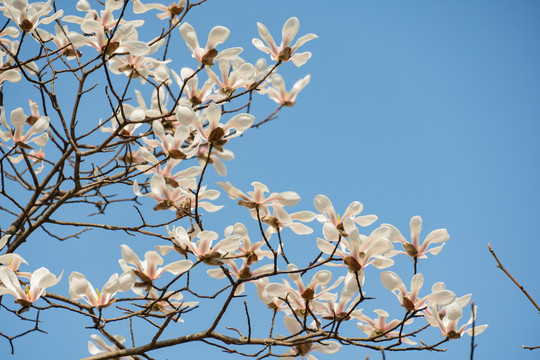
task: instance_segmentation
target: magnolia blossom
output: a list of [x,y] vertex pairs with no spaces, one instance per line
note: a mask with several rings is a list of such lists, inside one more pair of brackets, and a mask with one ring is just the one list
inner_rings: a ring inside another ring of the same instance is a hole
[[171,70],[173,77],[178,85],[181,89],[183,88],[184,93],[192,106],[199,105],[209,100],[215,86],[215,82],[211,77],[206,80],[201,88],[198,87],[199,83],[198,77],[193,69],[186,67],[181,69],[179,76],[174,70]]
[[197,153],[198,149],[197,144],[192,144],[189,146],[185,146],[184,144],[190,135],[190,131],[187,126],[179,125],[174,131],[174,137],[167,133],[166,133],[161,121],[155,120],[152,124],[153,131],[157,138],[157,139],[142,138],[144,142],[153,149],[157,147],[162,148],[164,153],[174,159],[184,159],[193,157]]
[[[10,269],[14,272],[17,277],[24,277],[30,279],[32,274],[28,272],[19,271],[19,267],[23,264],[29,265],[27,261],[19,255],[14,253],[7,253],[0,256],[0,264],[1,264]],[[7,235],[2,238],[7,240],[10,235]],[[0,242],[0,249],[2,248],[2,244]]]
[[234,153],[227,149],[215,150],[211,152],[210,157],[208,157],[209,149],[209,145],[204,145],[199,147],[197,155],[198,161],[202,168],[207,162],[212,165],[217,173],[221,176],[227,176],[227,170],[222,160],[228,161],[234,159]]
[[111,276],[100,291],[99,289],[93,287],[83,274],[73,271],[69,278],[69,292],[72,299],[77,300],[82,299],[90,305],[94,307],[104,308],[108,306],[116,300],[113,298],[117,292],[125,292],[130,290],[135,283],[136,278],[134,272],[126,272],[120,276],[116,273]]
[[[358,229],[355,227],[350,231],[348,239],[342,238],[340,242],[340,246],[336,249],[336,245],[328,241],[318,238],[317,243],[318,248],[324,253],[329,254],[335,254],[343,259],[343,264],[338,265],[348,267],[349,271],[356,274],[360,274],[362,281],[364,274],[360,271],[371,264],[380,269],[387,268],[394,264],[393,260],[386,258],[384,255],[394,248],[388,238],[391,230],[387,227],[381,227],[375,230],[367,237],[359,234]],[[349,218],[344,221],[353,222]]]
[[97,20],[91,19],[85,19],[81,24],[81,29],[86,33],[90,34],[94,33],[95,35],[87,37],[75,32],[69,32],[68,37],[75,47],[90,46],[94,48],[100,53],[106,53],[106,55],[111,56],[116,53],[128,53],[137,56],[143,56],[151,53],[151,48],[144,42],[137,40],[137,33],[134,24],[130,23],[119,24],[116,29],[112,38],[108,38],[103,24]]
[[[32,142],[41,147],[45,146],[49,139],[49,135],[46,131],[49,125],[49,118],[41,115],[39,118],[34,120],[35,121],[29,130],[24,135],[24,126],[29,118],[24,113],[23,108],[18,108],[12,111],[10,117],[10,122],[15,127],[13,131],[6,120],[5,111],[4,107],[0,107],[0,122],[8,131],[0,131],[0,139],[6,142],[12,139],[16,145],[26,149],[33,149],[28,143]],[[38,134],[38,135],[33,137],[31,136]]]
[[220,101],[232,95],[235,90],[242,87],[250,87],[252,83],[252,79],[255,69],[253,65],[249,63],[244,63],[238,66],[239,67],[232,66],[230,61],[223,59],[219,61],[219,67],[221,76],[219,76],[207,66],[206,71],[210,79],[212,79],[219,88],[219,92],[216,96],[212,97],[214,101]]
[[3,14],[14,21],[20,28],[23,32],[30,32],[36,28],[40,24],[48,24],[63,16],[63,10],[59,10],[52,15],[44,18],[43,17],[50,13],[53,9],[51,5],[51,0],[48,0],[47,3],[40,2],[36,2],[29,4],[27,0],[4,0]]
[[256,219],[258,213],[263,216],[271,213],[269,208],[275,205],[282,206],[294,206],[300,201],[300,197],[297,193],[290,191],[279,193],[272,193],[266,198],[264,194],[270,191],[264,184],[257,182],[253,182],[250,184],[254,187],[254,191],[250,191],[246,194],[230,184],[229,182],[217,182],[217,185],[227,192],[228,195],[232,200],[239,199],[238,204],[248,208],[253,218]]
[[229,237],[233,235],[241,236],[241,245],[237,249],[237,257],[244,257],[248,266],[255,263],[264,258],[272,259],[274,254],[269,250],[261,250],[265,243],[264,239],[255,243],[252,243],[249,237],[247,229],[243,223],[237,223],[233,226],[228,226],[225,230],[225,236]]
[[222,265],[223,263],[222,258],[228,254],[233,252],[240,246],[241,238],[239,235],[234,235],[226,238],[220,241],[214,246],[212,246],[213,241],[218,238],[218,234],[212,231],[202,231],[196,235],[200,239],[196,242],[189,241],[189,238],[181,237],[176,239],[182,248],[187,248],[192,253],[201,261],[208,265]]
[[[438,254],[442,249],[445,242],[449,240],[449,235],[446,229],[440,229],[432,231],[425,239],[422,244],[419,243],[419,239],[422,226],[422,220],[420,216],[414,216],[410,221],[411,242],[408,242],[398,229],[389,224],[383,224],[393,229],[389,239],[393,242],[401,242],[406,252],[399,252],[402,253],[407,254],[413,258],[427,258],[427,254],[430,253],[434,255]],[[427,250],[430,245],[436,243],[444,243],[441,245]]]
[[[314,274],[309,284],[305,286],[300,273],[296,272],[298,270],[297,266],[293,264],[289,264],[287,268],[289,277],[296,286],[296,290],[288,281],[283,278],[283,284],[275,283],[271,283],[266,286],[265,290],[268,294],[288,301],[295,312],[297,312],[302,315],[306,310],[306,303],[314,303],[315,308],[320,308],[324,307],[315,302],[318,300],[323,301],[337,297],[337,295],[328,292],[337,287],[345,278],[340,276],[336,282],[329,287],[326,287],[332,279],[332,273],[327,270],[321,270]],[[318,290],[319,286],[322,289]]]
[[243,49],[239,47],[226,49],[219,52],[216,48],[216,46],[226,41],[230,34],[230,30],[222,26],[216,26],[210,31],[205,48],[201,48],[198,41],[197,35],[193,27],[189,23],[185,22],[180,26],[179,30],[182,36],[191,52],[193,57],[200,63],[204,65],[211,66],[220,59],[229,59],[238,55],[242,52]]
[[[113,344],[109,344],[104,341],[100,336],[94,334],[90,335],[91,339],[95,342],[89,341],[88,344],[88,350],[90,354],[95,355],[118,351],[120,348]],[[120,343],[123,343],[127,340],[123,336],[119,335],[113,335],[114,339]],[[133,360],[133,357],[129,356],[130,357],[120,357],[119,360]]]
[[182,260],[174,262],[160,268],[164,261],[162,257],[155,251],[149,251],[145,253],[145,260],[141,261],[132,249],[128,245],[122,244],[121,249],[122,258],[118,261],[124,272],[128,272],[132,271],[142,282],[141,284],[137,283],[135,287],[144,287],[147,292],[153,284],[153,281],[160,277],[166,271],[174,275],[179,275],[189,270],[193,263],[189,260]]
[[279,229],[290,228],[295,234],[302,235],[307,235],[312,233],[314,230],[301,222],[312,222],[315,218],[315,213],[308,211],[302,211],[289,214],[284,210],[282,206],[276,204],[272,206],[273,210],[273,214],[265,215],[261,220],[271,226],[266,229],[265,234],[268,238]]
[[[471,294],[466,295],[455,299],[455,301],[443,307],[440,307],[435,304],[424,310],[424,318],[429,322],[431,326],[438,327],[441,331],[441,336],[445,336],[451,339],[456,339],[461,337],[465,333],[472,336],[473,328],[466,328],[472,323],[476,316],[477,312],[477,306],[474,307],[474,311],[468,322],[460,327],[458,327],[458,323],[463,315],[463,308],[468,304],[471,298]],[[475,336],[481,333],[486,329],[488,325],[480,325],[474,327]],[[436,283],[433,288],[444,289],[444,284],[440,283]]]
[[175,18],[183,12],[185,6],[186,0],[181,0],[176,3],[174,2],[168,5],[158,3],[154,3],[144,4],[139,0],[133,0],[133,10],[135,14],[139,14],[144,13],[150,10],[155,9],[162,11],[162,12],[156,15],[158,19],[163,20],[170,17]]
[[[156,290],[157,289],[151,288],[148,292],[145,298],[151,306],[151,310],[155,312],[160,312],[164,314],[169,314],[173,312],[177,312],[181,313],[182,311],[195,306],[199,303],[197,302],[187,302],[183,300],[183,296],[181,292],[173,292],[171,291],[167,292],[163,295]],[[179,316],[172,319],[178,322],[184,322]]]
[[[250,128],[254,121],[254,117],[246,113],[236,115],[223,125],[220,121],[222,115],[219,105],[212,103],[198,116],[191,107],[183,106],[179,106],[176,113],[177,119],[181,124],[197,129],[197,136],[201,137],[208,143],[219,150],[231,139],[239,136],[245,131]],[[207,126],[203,126],[208,119]]]
[[[353,316],[357,319],[361,321],[357,324],[360,330],[366,334],[370,338],[376,338],[382,336],[389,338],[394,338],[399,336],[400,332],[398,331],[389,331],[396,328],[401,322],[401,320],[395,319],[387,323],[387,319],[389,315],[386,311],[379,309],[373,310],[379,316],[376,319],[372,319],[362,313],[362,310],[356,311]],[[410,345],[416,345],[416,342],[402,336],[400,340]],[[415,319],[410,319],[405,322],[405,325],[410,325]]]
[[[274,269],[273,264],[267,264],[255,269],[252,269],[247,259],[244,259],[240,268],[233,259],[223,259],[222,262],[227,267],[227,271],[230,276],[239,280],[243,280],[265,274],[269,275],[273,273]],[[210,277],[218,279],[222,279],[226,277],[224,271],[221,267],[207,270],[207,273]],[[245,282],[241,282],[238,286],[235,291],[234,295],[236,296],[240,295],[244,292],[245,286],[244,287]]]
[[359,225],[364,227],[370,225],[377,220],[377,216],[373,215],[369,215],[357,216],[363,211],[363,204],[357,201],[353,201],[347,208],[342,217],[336,213],[332,203],[327,196],[318,194],[314,199],[314,206],[321,214],[317,215],[316,218],[319,222],[323,223],[323,232],[326,239],[330,241],[337,241],[340,235],[346,238],[348,235],[344,227],[344,220],[349,218]]
[[381,282],[386,288],[394,293],[400,302],[401,305],[408,311],[416,311],[421,310],[433,303],[437,305],[447,305],[451,303],[455,300],[455,294],[448,290],[438,290],[434,291],[430,294],[420,298],[419,295],[420,290],[423,284],[423,275],[420,273],[414,275],[411,280],[411,291],[408,292],[403,282],[399,276],[393,272],[389,271],[385,271],[380,274]]
[[73,45],[68,37],[69,31],[67,26],[60,26],[59,24],[55,24],[55,35],[53,35],[44,30],[40,29],[35,30],[36,34],[35,36],[44,42],[51,41],[55,44],[58,49],[62,49],[62,55],[66,56],[67,60],[72,60],[77,58],[82,55],[80,51]]
[[298,93],[310,82],[310,74],[301,79],[296,82],[289,93],[285,87],[285,82],[282,77],[282,76],[278,74],[271,75],[270,85],[259,92],[262,94],[267,94],[270,99],[279,104],[285,106],[294,106]]
[[283,26],[282,35],[282,40],[280,46],[278,47],[268,30],[262,23],[257,23],[258,30],[259,34],[266,44],[266,47],[260,39],[253,38],[252,42],[255,47],[271,56],[272,60],[285,62],[291,60],[298,67],[306,63],[312,55],[310,52],[297,53],[298,48],[306,42],[317,38],[317,35],[310,33],[299,38],[293,46],[292,43],[293,38],[297,35],[300,25],[299,20],[295,17],[290,17]]
[[[332,341],[327,341],[313,342],[306,340],[307,341],[291,347],[279,357],[287,359],[295,358],[299,356],[303,359],[312,360],[317,360],[317,358],[309,353],[316,351],[325,354],[334,354],[340,351],[341,347],[339,343]],[[296,335],[301,333],[303,328],[302,324],[294,317],[287,316],[283,318],[285,326],[292,335]]]
[[21,289],[21,283],[13,270],[9,267],[0,267],[0,280],[4,287],[0,287],[0,295],[9,294],[15,297],[14,301],[23,307],[18,312],[24,312],[36,301],[42,296],[46,295],[46,288],[56,285],[61,280],[63,273],[58,277],[51,273],[46,268],[42,267],[33,272],[30,278],[30,286],[25,285],[25,290]]

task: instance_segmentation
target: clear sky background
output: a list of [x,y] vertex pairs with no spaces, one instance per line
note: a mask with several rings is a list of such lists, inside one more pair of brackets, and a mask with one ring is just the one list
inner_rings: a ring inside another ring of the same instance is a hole
[[[538,274],[540,190],[540,139],[540,4],[535,1],[280,1],[212,1],[193,11],[189,18],[203,44],[212,25],[224,25],[233,32],[226,46],[243,46],[243,59],[252,62],[264,55],[251,45],[251,39],[257,36],[256,21],[264,23],[276,39],[280,39],[281,27],[291,15],[300,18],[300,35],[315,32],[319,37],[301,48],[314,54],[311,60],[299,69],[288,63],[280,69],[290,89],[295,81],[311,73],[312,81],[300,94],[295,107],[284,109],[277,119],[229,144],[237,159],[227,163],[228,181],[247,192],[252,181],[264,182],[272,191],[296,191],[303,197],[296,210],[313,210],[312,200],[316,194],[326,194],[341,213],[353,199],[363,202],[366,214],[377,214],[380,223],[392,223],[407,236],[410,217],[420,214],[424,221],[423,237],[434,229],[447,228],[451,239],[440,254],[418,264],[425,278],[424,292],[439,280],[459,296],[472,292],[478,311],[477,323],[490,325],[477,339],[476,359],[537,359],[540,353],[521,349],[521,345],[540,345],[538,333],[539,314],[523,295],[497,267],[486,246],[490,242],[505,266],[538,301],[540,297]],[[98,287],[118,268],[121,243],[129,243],[141,257],[153,244],[126,238],[124,234],[95,232],[81,239],[62,243],[44,237],[19,251],[34,268],[45,266],[57,273],[64,269],[64,281],[50,291],[67,293],[67,278],[73,269],[84,273]],[[91,333],[69,315],[57,326],[57,311],[43,317],[43,327],[50,335],[34,334],[16,344],[16,354],[9,359],[30,359],[37,349],[48,355],[61,350],[55,359],[71,359],[87,356],[86,343]],[[469,357],[470,339],[467,335],[460,341],[450,341],[447,353],[387,353],[387,359],[463,359]],[[236,358],[201,345],[156,353],[157,358]],[[238,211],[224,193],[219,200],[229,209],[214,218],[216,231],[221,234],[225,226],[238,221],[250,222],[246,211]],[[396,299],[379,285],[377,269],[367,279],[385,300],[384,305],[365,305],[366,315],[376,308],[384,308],[400,317]],[[315,234],[299,238],[291,236],[290,251],[298,256],[314,246],[320,230],[314,222]],[[261,120],[276,107],[269,99],[258,97],[252,113]],[[381,358],[377,353],[355,348],[334,356],[347,359]],[[191,331],[205,321],[195,313],[186,315],[184,326]],[[402,257],[399,271],[408,285],[412,266]],[[188,52],[178,33],[171,49],[172,53]],[[0,354],[9,351],[6,341],[0,341]],[[431,329],[430,341],[439,339],[438,329]],[[187,61],[174,67],[197,66],[185,56]],[[87,121],[96,124],[99,119],[89,112]],[[61,328],[77,333],[67,339]],[[172,333],[168,336],[182,336],[182,326]],[[212,172],[209,183],[222,180]],[[15,106],[25,106],[26,99]],[[149,207],[155,203],[142,200]]]

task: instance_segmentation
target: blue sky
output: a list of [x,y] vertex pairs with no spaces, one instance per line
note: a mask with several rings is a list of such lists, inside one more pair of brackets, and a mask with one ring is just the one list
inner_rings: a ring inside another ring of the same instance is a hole
[[[540,132],[540,45],[540,4],[533,1],[377,1],[237,1],[210,1],[187,17],[203,43],[211,26],[226,25],[232,33],[226,45],[244,47],[243,59],[252,62],[264,55],[251,45],[251,39],[258,36],[255,22],[262,21],[279,40],[283,22],[296,15],[301,22],[300,35],[312,32],[320,37],[301,48],[313,52],[312,60],[298,69],[291,64],[279,68],[289,87],[308,73],[313,80],[301,93],[294,108],[285,108],[277,119],[229,144],[237,159],[227,163],[228,181],[244,191],[250,190],[252,181],[264,182],[272,191],[296,190],[303,198],[295,210],[313,210],[312,200],[317,193],[327,195],[341,213],[353,199],[363,202],[366,214],[377,214],[380,223],[391,223],[407,234],[410,217],[420,214],[424,221],[423,236],[436,229],[447,228],[451,239],[440,254],[418,264],[427,288],[439,280],[459,296],[472,292],[479,311],[477,322],[490,326],[477,340],[475,359],[511,358],[534,359],[539,353],[522,350],[521,345],[540,345],[536,332],[539,318],[535,309],[497,267],[486,246],[490,242],[502,261],[534,298],[540,299],[536,266],[540,244],[537,230],[540,206],[539,178]],[[127,243],[142,254],[154,244],[125,238],[123,234],[96,232],[83,238],[63,243],[45,238],[20,251],[31,265],[46,266],[58,273],[64,268],[64,291],[69,273],[77,269],[99,284],[119,269],[120,244]],[[67,340],[51,314],[43,316],[49,335],[34,334],[16,344],[15,359],[27,359],[38,347],[46,353],[66,349],[57,359],[71,359],[86,356],[87,329]],[[445,359],[466,358],[469,354],[469,337],[448,343],[448,353],[419,353],[387,354],[388,359]],[[216,223],[214,230],[221,234],[225,226],[238,221],[249,222],[249,216],[223,194],[220,199],[227,207],[226,216],[208,216]],[[377,270],[369,278],[375,293],[386,299],[382,305],[365,305],[367,315],[374,308],[387,308],[400,313],[394,297],[379,285]],[[314,247],[318,228],[312,236],[291,237],[290,251],[297,256]],[[257,97],[252,113],[261,120],[275,108],[274,103],[263,97]],[[175,65],[196,67],[188,58],[184,42],[177,34],[170,53],[185,57],[186,63]],[[343,350],[342,358],[380,358],[376,352]],[[227,357],[197,344],[185,350],[188,354]],[[409,261],[403,258],[398,266],[407,285],[411,274]],[[183,327],[196,326],[205,319],[187,316]],[[178,350],[159,353],[164,358],[177,358]],[[223,179],[213,173],[208,178],[210,184]],[[5,341],[0,341],[0,352],[9,351]],[[427,338],[439,340],[436,328]],[[97,123],[91,112],[85,121]]]

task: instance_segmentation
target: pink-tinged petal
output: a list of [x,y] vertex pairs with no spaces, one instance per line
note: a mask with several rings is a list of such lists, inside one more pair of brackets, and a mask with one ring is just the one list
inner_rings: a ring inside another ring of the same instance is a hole
[[[478,326],[476,326],[474,328],[474,332],[475,336],[480,334],[485,331],[485,329],[489,326],[486,324]],[[468,334],[468,335],[472,336],[472,332],[473,330],[472,328],[464,331],[464,333]]]
[[342,346],[338,343],[333,341],[322,341],[319,343],[314,343],[312,346],[312,351],[317,351],[324,354],[335,354],[340,351],[341,347]]
[[212,28],[209,34],[205,49],[205,51],[207,51],[213,49],[219,44],[225,42],[228,38],[230,34],[230,30],[225,27],[221,26],[214,26],[216,27]]
[[292,57],[291,59],[294,65],[298,67],[302,66],[303,65],[311,58],[312,54],[311,52],[303,52],[301,53],[295,53]]
[[431,253],[432,255],[436,255],[443,249],[444,245],[443,243],[443,245],[433,248],[425,252],[427,253]]
[[401,279],[396,273],[389,271],[383,271],[385,272],[381,272],[380,277],[381,282],[385,288],[391,291],[395,290],[396,289],[400,291],[402,295],[406,295],[407,293],[405,286]]
[[221,111],[220,106],[214,103],[213,103],[207,108],[206,112],[206,116],[208,119],[210,128],[209,131],[211,131],[217,127],[218,127],[219,121],[221,117]]
[[423,285],[423,275],[420,273],[416,274],[415,274],[411,280],[411,296],[413,301],[418,298],[418,295],[420,290]]
[[218,211],[224,207],[223,205],[218,205],[212,204],[208,202],[202,201],[199,202],[199,207],[209,212],[214,212]]
[[[63,271],[58,278],[53,274],[49,272],[49,270],[43,267],[33,272],[32,278],[36,277],[34,284],[35,287],[40,288],[46,288],[51,287],[57,284],[61,279],[63,275]],[[32,279],[31,284],[32,286]]]
[[419,239],[422,226],[422,220],[420,216],[414,216],[410,221],[411,242],[414,247],[417,248],[419,247]]
[[122,244],[121,247],[121,255],[124,260],[128,263],[130,263],[140,268],[141,266],[141,262],[139,258],[135,253],[128,245]]
[[385,269],[389,267],[394,265],[394,261],[391,259],[383,257],[379,257],[381,258],[375,258],[371,261],[369,263],[375,267],[379,269]]
[[15,130],[13,136],[17,141],[20,139],[23,133],[23,128],[27,118],[22,108],[17,108],[11,112],[10,118],[10,122],[12,123],[15,128]]
[[40,147],[45,147],[49,139],[49,137],[48,133],[43,133],[35,137],[28,141],[34,143]]
[[449,240],[449,235],[447,230],[445,229],[440,229],[432,231],[427,237],[426,237],[422,246],[423,247],[427,248],[428,245],[432,243],[443,243]]
[[255,38],[253,39],[252,40],[252,44],[258,49],[264,52],[265,53],[271,53],[270,49],[266,46],[264,44],[260,39]]
[[300,333],[302,329],[302,325],[296,320],[296,318],[289,316],[285,316],[283,322],[284,320],[284,324],[288,331],[292,334],[296,334]]
[[295,234],[300,235],[307,235],[313,233],[313,229],[304,224],[300,223],[294,223],[290,225],[289,226],[289,227]]
[[299,38],[294,45],[293,47],[292,45],[292,51],[294,52],[301,46],[307,42],[311,40],[319,38],[318,37],[318,36],[312,33],[310,33]]
[[85,296],[89,296],[91,293],[91,285],[83,274],[73,271],[69,278],[69,292],[72,299],[77,300],[81,299]]
[[105,45],[105,36],[103,27],[101,23],[95,20],[91,19],[87,19],[82,22],[81,26],[81,30],[85,33],[90,34],[95,33],[98,41],[99,46],[101,46]]
[[382,238],[375,240],[369,247],[366,252],[366,258],[369,258],[373,256],[386,254],[389,251],[393,249],[393,247],[392,243],[388,240],[384,238]]
[[389,240],[393,242],[399,242],[403,244],[408,243],[408,242],[398,229],[395,227],[393,225],[384,223],[381,226],[389,227],[391,230]]
[[193,262],[189,260],[180,260],[167,265],[163,268],[164,271],[168,271],[174,275],[179,275],[183,273],[188,271],[192,266]]
[[310,286],[314,289],[318,286],[325,286],[329,284],[332,279],[332,274],[330,271],[326,270],[319,270],[313,277],[310,283]]
[[363,215],[365,216],[360,216],[354,219],[354,222],[363,227],[369,226],[370,225],[375,222],[378,218],[376,215]]
[[343,213],[343,218],[352,217],[350,216],[355,216],[361,213],[363,209],[363,204],[357,201],[353,201],[347,208],[344,214]]
[[268,200],[272,199],[272,201],[275,201],[280,203],[285,206],[292,207],[290,206],[295,206],[300,200],[300,196],[296,193],[291,191],[288,191],[280,193],[275,193],[270,196],[269,196]]
[[328,197],[320,194],[315,196],[314,201],[314,206],[318,211],[322,213],[329,212],[335,213],[334,207]]
[[143,56],[149,54],[151,50],[149,46],[144,42],[140,41],[123,41],[122,40],[121,45],[117,51],[115,52],[127,52],[135,56]]
[[359,250],[361,239],[357,228],[354,228],[349,234],[349,239],[348,237],[349,245],[349,249],[351,253],[351,256],[356,257],[360,256],[359,255]]
[[456,297],[454,293],[452,291],[446,290],[441,290],[443,291],[435,292],[427,296],[426,299],[434,301],[437,305],[442,306],[448,305],[454,301]]
[[291,43],[293,39],[297,34],[299,30],[300,24],[298,18],[294,17],[290,17],[286,22],[283,27],[282,32],[282,40],[280,48],[283,48],[291,46]]
[[[320,238],[317,238],[317,246],[321,252],[322,252],[326,254],[331,254],[334,252],[335,246],[327,241]],[[340,255],[337,253],[343,253],[339,250],[340,249],[336,250],[336,255]]]
[[226,191],[230,199],[234,200],[240,198],[244,199],[245,200],[250,200],[248,196],[238,189],[230,184],[229,182],[217,182],[216,184]]
[[211,277],[217,279],[221,279],[225,278],[225,274],[221,268],[213,268],[208,270],[207,269],[207,274]]
[[239,135],[245,131],[250,128],[254,121],[254,116],[247,114],[238,114],[229,120],[223,127],[223,128],[226,133],[230,129],[235,129],[236,131],[235,136]]
[[275,283],[271,283],[267,285],[266,286],[264,290],[265,291],[267,295],[269,295],[273,297],[279,297],[284,298],[291,289],[289,286],[282,284]]
[[19,82],[22,78],[22,77],[18,70],[12,69],[8,70],[7,70],[0,74],[0,83],[4,81],[8,81],[14,83],[15,83]]
[[263,40],[268,46],[271,53],[277,55],[277,46],[273,38],[266,27],[261,23],[257,22],[257,26],[259,34]]
[[459,320],[462,316],[463,315],[462,308],[458,303],[454,301],[454,302],[446,306],[446,317],[451,321]]
[[12,295],[19,298],[24,296],[24,292],[21,290],[19,281],[13,270],[8,267],[2,267],[0,270],[0,280],[2,283],[9,291]]
[[185,22],[180,26],[179,30],[189,49],[195,54],[195,51],[198,55],[199,51],[199,47],[200,48],[198,40],[196,33],[194,29],[189,23]]
[[224,252],[229,252],[234,251],[241,245],[242,237],[238,235],[234,235],[232,236],[224,239],[218,242],[214,248],[214,252],[218,250]]
[[243,48],[239,47],[233,47],[235,48],[231,48],[225,49],[219,52],[217,56],[214,58],[214,62],[220,60],[229,60],[234,58],[239,55],[243,52]]

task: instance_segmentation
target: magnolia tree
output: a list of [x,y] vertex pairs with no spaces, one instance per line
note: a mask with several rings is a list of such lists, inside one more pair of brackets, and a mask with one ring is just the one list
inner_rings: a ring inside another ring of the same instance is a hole
[[[224,26],[195,30],[188,18],[205,2],[147,3],[137,0],[78,1],[74,14],[67,14],[52,1],[30,3],[25,0],[1,0],[4,24],[0,33],[1,60],[0,81],[1,197],[0,286],[2,321],[0,336],[16,352],[18,339],[47,327],[39,318],[41,313],[68,312],[81,318],[89,334],[88,359],[150,359],[159,348],[182,347],[198,341],[230,353],[256,358],[277,357],[314,359],[317,353],[336,354],[346,346],[384,352],[410,350],[443,351],[446,342],[481,333],[487,325],[476,326],[471,294],[456,294],[439,282],[424,287],[420,263],[438,254],[450,237],[446,229],[438,229],[421,238],[422,218],[415,215],[410,221],[410,231],[401,231],[389,224],[375,225],[376,215],[362,215],[363,204],[354,200],[342,213],[336,211],[329,197],[319,194],[313,200],[313,209],[292,209],[301,197],[289,189],[269,189],[262,183],[253,181],[251,189],[242,189],[227,181],[225,162],[235,157],[228,145],[250,135],[250,130],[270,121],[284,107],[293,106],[300,91],[311,81],[308,74],[288,89],[278,71],[283,67],[301,67],[313,55],[304,49],[307,42],[318,37],[313,33],[298,36],[300,23],[296,16],[286,20],[280,36],[257,22],[258,35],[251,41],[262,57],[248,60],[241,57],[243,48],[225,44],[231,32]],[[38,263],[29,263],[17,252],[45,236],[66,240],[90,229],[113,231],[126,242],[118,248],[106,249],[119,255],[117,270],[105,283],[97,283],[73,268],[55,274]],[[139,217],[118,224],[83,221],[61,211],[72,204],[88,215],[107,214],[135,204]],[[277,102],[277,108],[269,114],[251,115],[252,103],[262,96]],[[226,195],[246,211],[239,219],[223,209]],[[307,238],[304,244],[316,251],[290,251],[295,236]],[[229,226],[217,228],[204,216],[216,211]],[[138,254],[129,242],[144,236],[148,249]],[[3,103],[4,95],[14,90],[27,96]],[[216,183],[206,181],[212,168],[224,179]],[[407,271],[399,274],[391,270],[398,261],[407,264]],[[429,332],[442,335],[438,341],[430,342],[422,336]],[[104,118],[83,108],[108,109]],[[61,281],[70,285],[67,292],[55,291]],[[26,324],[27,328],[14,333],[14,322]],[[375,293],[373,284],[380,283],[388,290]],[[400,313],[388,308],[394,303],[401,305]],[[169,50],[173,41],[178,44],[174,56]],[[259,316],[261,305],[271,316]],[[59,97],[58,88],[70,89]],[[76,330],[65,324],[66,333]],[[210,32],[206,41],[199,34]]]

